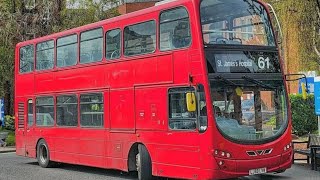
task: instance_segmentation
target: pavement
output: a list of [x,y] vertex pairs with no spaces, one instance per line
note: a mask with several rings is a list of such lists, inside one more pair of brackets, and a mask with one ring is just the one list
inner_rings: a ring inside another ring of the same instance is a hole
[[15,152],[16,150],[17,149],[13,146],[8,146],[4,147],[0,147],[0,153],[2,153]]

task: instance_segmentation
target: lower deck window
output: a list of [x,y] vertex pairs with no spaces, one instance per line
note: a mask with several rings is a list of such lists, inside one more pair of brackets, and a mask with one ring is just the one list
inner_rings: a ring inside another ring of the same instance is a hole
[[57,109],[56,107],[57,115],[57,125],[60,126],[77,126],[78,122],[78,109],[77,96],[73,95],[67,95],[65,96],[58,96],[57,99]]
[[104,111],[103,102],[103,97],[101,93],[95,93],[93,94],[84,94],[80,96],[80,115],[81,113],[80,122],[81,126],[94,127],[103,127],[104,123],[103,122]]
[[39,126],[53,126],[54,124],[54,101],[53,97],[40,97],[36,99],[36,125]]

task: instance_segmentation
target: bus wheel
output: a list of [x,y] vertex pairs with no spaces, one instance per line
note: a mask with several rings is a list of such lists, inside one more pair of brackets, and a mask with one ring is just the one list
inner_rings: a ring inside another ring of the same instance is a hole
[[50,161],[50,154],[48,146],[46,142],[43,139],[39,141],[37,147],[37,160],[39,165],[44,168],[50,167],[50,166],[54,163]]
[[152,179],[152,165],[150,156],[146,148],[142,145],[138,145],[138,151],[139,151],[137,155],[136,156],[136,163],[138,174],[138,179],[141,180],[148,180]]

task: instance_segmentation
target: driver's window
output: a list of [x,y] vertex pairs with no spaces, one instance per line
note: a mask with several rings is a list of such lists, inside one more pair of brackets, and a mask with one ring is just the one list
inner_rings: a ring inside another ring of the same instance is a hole
[[119,29],[113,29],[115,30],[111,30],[106,33],[106,59],[110,60],[115,59],[116,59],[120,58],[121,54],[121,30]]
[[194,88],[187,87],[185,88],[174,88],[169,90],[169,125],[170,129],[175,130],[195,130],[196,128],[196,123],[197,111],[193,112],[189,112],[187,109],[187,105],[186,96],[187,93],[195,92]]

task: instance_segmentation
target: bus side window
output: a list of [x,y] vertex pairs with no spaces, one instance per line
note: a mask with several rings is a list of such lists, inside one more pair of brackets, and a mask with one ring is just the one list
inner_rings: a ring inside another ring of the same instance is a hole
[[197,112],[189,112],[187,109],[186,94],[188,93],[195,92],[194,88],[187,87],[185,88],[173,88],[169,90],[169,125],[170,129],[175,130],[195,130],[196,128],[196,122]]
[[60,38],[57,41],[57,66],[60,67],[65,67],[75,65],[77,62],[77,56],[78,52],[77,47],[78,49],[77,41],[78,43],[77,36],[78,35],[70,35],[72,36],[68,36]]
[[163,51],[171,50],[176,49],[187,47],[191,44],[191,37],[190,28],[189,17],[188,13],[186,9],[182,7],[181,7],[173,9],[169,10],[168,10],[161,13],[160,18],[160,50]]
[[54,101],[53,97],[40,97],[36,98],[36,125],[39,126],[53,126],[54,124]]
[[32,126],[33,126],[34,122],[33,107],[33,101],[31,98],[29,101],[28,99],[27,113],[28,111],[27,122],[27,123],[29,127]]
[[77,126],[78,124],[78,103],[77,96],[75,95],[63,95],[57,97],[57,109],[56,107],[57,125],[60,126]]
[[36,69],[38,70],[42,70],[53,69],[54,65],[54,42],[55,41],[51,40],[49,41],[48,41],[37,44],[36,49]]
[[90,94],[81,94],[80,97],[80,123],[81,127],[103,127],[104,125],[104,118],[103,95],[100,93],[94,93]]
[[84,32],[81,33],[80,38],[80,63],[88,63],[100,61],[102,60],[103,48],[103,33],[102,28],[98,28],[98,29],[91,30]]
[[119,29],[113,29],[115,30],[111,30],[106,33],[106,58],[110,60],[114,59],[118,59],[120,57],[121,53],[121,30]]
[[[202,132],[206,131],[207,127],[208,127],[207,112],[207,103],[206,103],[204,87],[201,83],[197,88],[198,94],[198,98],[199,102],[198,105],[199,123],[199,131]],[[210,104],[209,102],[208,104]]]
[[34,46],[32,45],[27,45],[29,46],[25,46],[21,48],[20,49],[20,59],[19,63],[20,69],[20,73],[24,73],[31,72],[34,70]]
[[153,53],[155,51],[156,47],[156,22],[154,21],[149,21],[141,23],[125,27],[124,32],[124,54],[127,56],[131,56],[136,55]]

